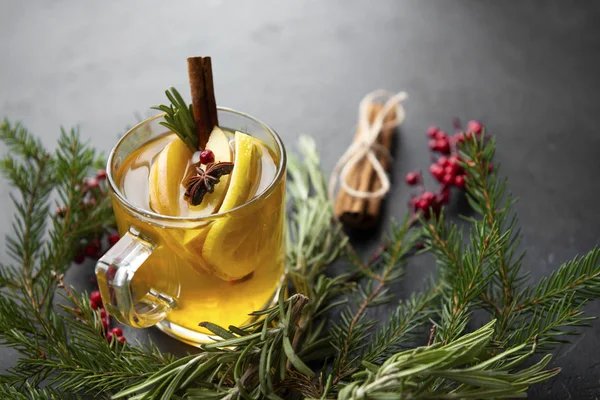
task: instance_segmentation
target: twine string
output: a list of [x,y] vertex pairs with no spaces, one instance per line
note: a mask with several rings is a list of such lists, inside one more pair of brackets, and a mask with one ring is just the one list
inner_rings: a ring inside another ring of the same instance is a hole
[[[377,152],[382,153],[387,157],[391,157],[388,149],[378,143],[377,140],[383,129],[392,129],[402,124],[405,118],[405,112],[402,102],[407,99],[407,92],[400,92],[395,94],[384,90],[376,90],[366,95],[361,101],[359,107],[358,136],[338,161],[335,166],[329,181],[328,192],[329,198],[333,203],[336,187],[339,181],[340,187],[351,196],[362,199],[373,199],[380,198],[386,195],[390,189],[390,180],[381,163],[376,156]],[[352,188],[348,183],[348,177],[351,171],[365,158],[370,162],[381,185],[379,189],[372,191],[363,191]],[[371,123],[369,119],[369,111],[374,103],[380,103],[384,104]],[[384,122],[386,116],[392,109],[396,110],[394,119]]]

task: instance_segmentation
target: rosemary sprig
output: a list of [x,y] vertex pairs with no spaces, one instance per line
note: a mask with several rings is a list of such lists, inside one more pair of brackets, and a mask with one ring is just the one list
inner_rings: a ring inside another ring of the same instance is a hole
[[171,86],[165,93],[171,105],[160,105],[152,106],[151,109],[163,111],[166,115],[164,117],[165,121],[159,123],[164,126],[179,136],[193,153],[198,150],[198,138],[196,134],[196,126],[194,120],[192,105],[188,105],[177,90]]
[[[338,399],[357,400],[368,398],[421,399],[454,398],[463,399],[504,398],[520,397],[532,384],[549,379],[560,372],[560,368],[545,370],[551,359],[550,354],[531,367],[516,371],[503,370],[491,371],[494,364],[505,363],[515,367],[525,360],[525,356],[516,359],[512,356],[516,351],[525,348],[524,344],[512,348],[492,358],[488,358],[484,350],[489,347],[494,331],[495,319],[476,331],[442,346],[435,345],[422,347],[397,353],[384,362],[380,367],[368,362],[363,362],[364,370],[352,376],[356,379],[339,392]],[[431,378],[446,380],[446,384],[431,392],[424,391],[420,382]]]

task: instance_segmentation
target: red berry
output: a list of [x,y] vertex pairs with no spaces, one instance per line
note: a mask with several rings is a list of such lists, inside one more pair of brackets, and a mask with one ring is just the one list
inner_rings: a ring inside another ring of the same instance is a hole
[[428,148],[429,146],[430,150],[435,151],[437,150],[436,145],[437,147],[437,141],[434,139],[430,139],[428,142]]
[[448,187],[444,187],[440,192],[438,195],[437,199],[438,203],[443,204],[447,204],[450,198],[450,191]]
[[101,308],[99,313],[101,318],[103,319],[105,318],[109,318],[109,314],[107,312],[104,308]]
[[87,188],[93,189],[98,187],[99,185],[99,181],[95,178],[90,178],[85,181],[85,186],[86,184]]
[[447,140],[448,138],[447,133],[443,131],[437,131],[435,135],[435,139],[440,140]]
[[126,339],[124,336],[119,336],[118,339],[117,339],[119,343],[124,344],[125,344],[127,340]]
[[435,194],[431,192],[424,192],[418,200],[415,207],[423,212],[423,218],[430,218],[430,208],[435,208],[439,207],[435,200]]
[[458,156],[454,155],[448,159],[448,162],[455,165],[459,165],[462,160]]
[[420,173],[416,171],[412,172],[406,173],[405,180],[407,184],[412,186],[418,184],[420,181]]
[[121,337],[123,334],[122,329],[118,327],[115,327],[109,332],[118,337]]
[[215,161],[214,153],[210,150],[206,149],[200,153],[200,160],[201,164],[205,164],[214,163]]
[[108,239],[110,246],[113,246],[119,241],[120,237],[117,233],[113,233],[108,236]]
[[462,143],[466,140],[465,135],[463,132],[460,132],[456,134],[451,138],[453,139],[455,143]]
[[457,156],[451,156],[449,159],[449,164],[452,165],[455,170],[455,175],[461,174],[465,171],[461,164],[462,160]]
[[444,173],[444,167],[438,164],[431,164],[429,168],[430,173],[438,180],[440,180],[442,177]]
[[96,244],[92,243],[93,244],[89,244],[85,249],[85,255],[88,257],[93,257],[97,256],[98,252],[100,248]]
[[448,163],[449,162],[448,158],[444,156],[440,156],[437,160],[437,164],[438,164],[445,167]]
[[94,291],[92,291],[90,295],[90,302],[92,305],[93,306],[94,304],[98,307],[94,307],[96,310],[96,308],[100,308],[102,305],[102,297],[100,291],[96,290]]
[[429,208],[430,203],[423,199],[419,199],[416,203],[416,208],[421,210],[423,211],[427,211]]
[[435,145],[435,150],[440,152],[443,154],[449,154],[450,152],[450,145],[448,140],[446,139],[437,139]]
[[101,319],[104,330],[104,332],[109,332],[110,326],[110,319],[108,318],[103,318]]
[[444,172],[446,175],[450,175],[453,178],[457,175],[458,171],[458,167],[456,164],[452,164],[450,163],[444,168]]
[[430,126],[427,131],[427,136],[431,138],[435,138],[436,134],[439,130],[439,128],[434,126]]
[[107,174],[105,170],[99,170],[96,175],[96,179],[101,180],[105,180],[107,178]]
[[109,332],[106,335],[106,340],[110,343],[111,343],[113,338],[113,334]]
[[451,174],[446,173],[442,178],[441,182],[445,185],[449,185],[453,183],[455,178],[453,178],[455,177]]
[[454,178],[454,184],[461,189],[465,187],[465,179],[463,175],[459,175]]
[[474,120],[472,120],[468,122],[467,127],[467,132],[471,132],[476,134],[480,134],[482,132],[483,126],[480,121]]
[[433,202],[435,199],[435,195],[433,192],[427,191],[421,195],[421,199],[429,203]]

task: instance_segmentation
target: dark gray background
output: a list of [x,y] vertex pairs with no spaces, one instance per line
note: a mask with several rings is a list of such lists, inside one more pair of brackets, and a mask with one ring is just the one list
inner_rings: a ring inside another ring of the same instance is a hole
[[[394,186],[387,202],[385,221],[404,214],[410,190],[401,183],[403,174],[416,167],[427,169],[429,156],[424,131],[432,123],[450,130],[452,116],[481,119],[498,138],[497,158],[514,194],[521,199],[517,207],[524,235],[522,247],[528,251],[524,268],[536,279],[557,268],[562,261],[589,250],[599,242],[600,211],[597,204],[600,187],[598,178],[600,59],[600,2],[538,1],[308,1],[285,2],[207,1],[185,2],[133,1],[124,2],[20,1],[1,0],[0,19],[0,116],[21,121],[53,148],[61,127],[79,126],[83,136],[99,149],[108,152],[123,128],[136,120],[135,112],[146,115],[148,106],[163,101],[163,90],[172,84],[184,91],[187,81],[185,58],[190,55],[212,55],[218,103],[254,114],[276,128],[291,151],[299,133],[314,135],[322,154],[324,167],[328,172],[352,138],[360,98],[372,89],[406,90],[410,96],[393,167]],[[600,324],[596,323],[572,344],[557,350],[552,365],[565,368],[559,377],[530,391],[533,398],[579,399],[600,397]],[[407,279],[397,289],[404,296],[434,269],[429,260],[418,260],[410,264]],[[9,234],[13,208],[4,182],[0,182],[0,234]],[[157,331],[124,330],[128,339],[150,335],[166,349],[181,352],[186,348]],[[91,288],[92,262],[73,268],[69,279],[80,288]],[[379,233],[359,240],[361,249],[371,250]],[[0,366],[12,364],[13,352],[0,351]],[[600,315],[599,302],[586,307],[591,315]],[[6,260],[5,243],[0,241],[0,260]]]

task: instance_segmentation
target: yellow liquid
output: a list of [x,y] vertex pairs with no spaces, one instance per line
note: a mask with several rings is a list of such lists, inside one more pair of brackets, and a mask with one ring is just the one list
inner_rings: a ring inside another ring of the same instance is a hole
[[[209,217],[201,222],[190,220],[175,228],[162,226],[139,219],[113,198],[113,204],[120,234],[125,234],[132,226],[156,244],[156,248],[136,273],[132,285],[133,298],[140,301],[151,288],[176,299],[176,306],[167,316],[162,328],[180,339],[193,343],[200,341],[198,334],[210,333],[197,325],[201,322],[208,321],[226,327],[230,325],[240,326],[250,320],[249,313],[263,308],[270,303],[281,281],[284,261],[284,178],[264,193],[274,179],[279,161],[278,157],[261,143],[261,159],[253,177],[256,181],[254,199],[242,207],[219,217]],[[117,185],[129,202],[142,209],[149,210],[148,177],[154,158],[175,135],[166,134],[147,143],[125,159],[116,174]],[[222,279],[224,275],[236,275],[241,270],[244,278],[234,280]],[[187,211],[182,210],[182,214],[187,215]]]

